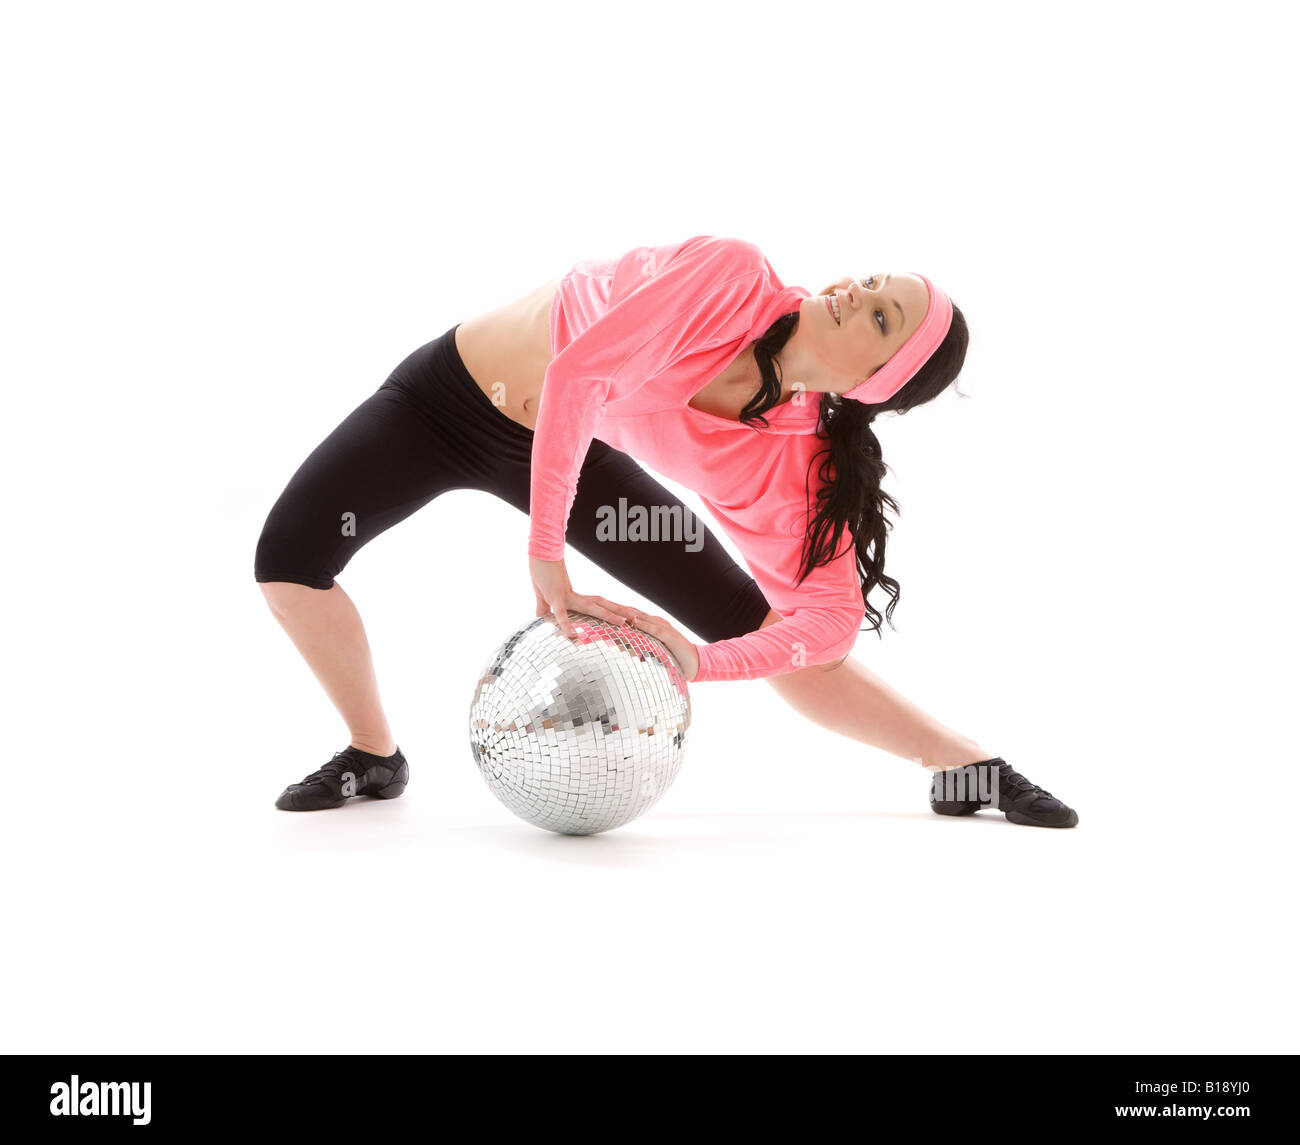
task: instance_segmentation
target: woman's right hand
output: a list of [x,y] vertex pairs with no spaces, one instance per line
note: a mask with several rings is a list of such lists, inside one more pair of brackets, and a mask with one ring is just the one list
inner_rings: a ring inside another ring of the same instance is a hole
[[570,583],[564,561],[549,561],[529,556],[530,574],[535,592],[537,617],[552,615],[566,636],[574,639],[573,625],[568,615],[569,610],[586,613],[614,624],[623,625],[640,614],[637,609],[613,603],[600,596],[576,594]]

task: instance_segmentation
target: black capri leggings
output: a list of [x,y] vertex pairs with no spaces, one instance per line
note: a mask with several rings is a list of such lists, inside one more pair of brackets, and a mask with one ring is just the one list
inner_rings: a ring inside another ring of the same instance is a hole
[[[512,420],[478,387],[455,346],[455,326],[409,355],[301,464],[269,513],[256,548],[255,575],[257,582],[292,582],[325,591],[360,548],[446,490],[470,488],[490,492],[528,514],[533,431]],[[566,533],[566,542],[708,643],[756,631],[771,610],[762,592],[699,518],[680,536],[652,540],[599,538],[602,506],[617,512],[621,497],[628,507],[663,508],[685,523],[691,510],[626,454],[594,438],[584,461]],[[473,559],[469,537],[459,547],[462,560]]]

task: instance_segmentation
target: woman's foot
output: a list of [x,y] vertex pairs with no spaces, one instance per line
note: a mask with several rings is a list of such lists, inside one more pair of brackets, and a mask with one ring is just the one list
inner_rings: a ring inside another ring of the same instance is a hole
[[395,798],[403,793],[408,781],[409,769],[406,759],[397,747],[391,756],[383,757],[350,746],[337,754],[328,763],[299,782],[288,786],[277,800],[275,806],[279,809],[290,811],[311,811],[338,807],[351,797],[364,795],[385,799]]
[[931,783],[931,807],[937,814],[960,816],[996,806],[1012,823],[1048,827],[1074,827],[1078,822],[1077,812],[1014,770],[1000,756],[988,760],[936,772]]

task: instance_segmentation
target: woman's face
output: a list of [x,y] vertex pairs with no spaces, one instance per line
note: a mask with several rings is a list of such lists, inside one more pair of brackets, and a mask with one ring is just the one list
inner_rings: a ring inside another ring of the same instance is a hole
[[[797,330],[803,344],[800,351],[815,358],[828,378],[844,378],[843,384],[834,386],[835,392],[845,392],[881,368],[915,331],[924,317],[928,304],[928,290],[923,280],[914,274],[878,274],[860,278],[845,277],[802,302]],[[834,298],[838,306],[838,323],[827,301]]]

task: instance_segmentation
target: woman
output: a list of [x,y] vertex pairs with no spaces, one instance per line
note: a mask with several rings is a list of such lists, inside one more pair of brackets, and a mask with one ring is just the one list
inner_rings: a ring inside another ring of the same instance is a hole
[[[848,655],[865,614],[878,635],[881,617],[867,597],[878,584],[892,598],[884,616],[891,621],[900,586],[884,573],[885,509],[897,505],[879,486],[885,470],[871,422],[882,411],[902,412],[941,393],[961,371],[967,344],[966,321],[944,292],[923,276],[900,274],[841,280],[816,295],[781,282],[757,246],[743,240],[700,235],[679,243],[636,248],[617,258],[582,261],[517,302],[459,324],[413,353],[306,459],[271,510],[257,547],[254,573],[272,610],[319,679],[350,730],[349,747],[279,797],[277,808],[307,811],[337,806],[354,796],[396,797],[410,774],[384,714],[361,618],[335,578],[359,548],[448,488],[485,489],[530,514],[529,562],[537,609],[572,637],[569,609],[636,626],[665,642],[690,681],[766,679],[796,710],[823,726],[935,771],[930,804],[938,814],[960,815],[995,806],[1014,823],[1073,827],[1077,814],[979,746],[916,707]],[[694,643],[665,618],[573,590],[563,561],[566,542],[705,639]],[[633,457],[694,490],[747,558],[749,577],[680,501],[639,466]],[[667,529],[623,528],[632,519],[673,524]]]

